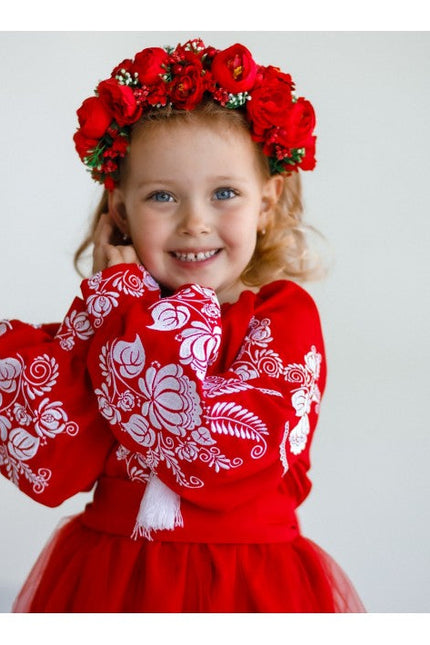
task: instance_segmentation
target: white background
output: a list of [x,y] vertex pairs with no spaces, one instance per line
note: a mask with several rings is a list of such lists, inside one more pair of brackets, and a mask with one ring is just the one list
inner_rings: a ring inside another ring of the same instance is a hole
[[[315,172],[303,175],[307,219],[325,235],[333,251],[332,271],[324,283],[307,285],[319,305],[325,334],[329,369],[328,384],[312,452],[314,489],[300,511],[303,532],[329,552],[350,575],[369,612],[428,612],[430,608],[430,576],[428,370],[430,356],[428,336],[429,292],[429,194],[430,34],[425,32],[194,32],[0,32],[1,100],[0,318],[16,318],[35,323],[61,320],[80,287],[72,266],[72,255],[83,234],[99,194],[74,151],[72,136],[76,127],[75,110],[117,63],[147,46],[175,45],[197,35],[220,49],[238,41],[249,47],[260,64],[276,64],[293,75],[299,93],[313,101],[318,117],[318,165]],[[5,479],[0,480],[1,527],[0,570],[0,611],[9,612],[12,600],[46,540],[61,517],[80,510],[89,496],[79,495],[56,509],[47,509],[26,498]]]

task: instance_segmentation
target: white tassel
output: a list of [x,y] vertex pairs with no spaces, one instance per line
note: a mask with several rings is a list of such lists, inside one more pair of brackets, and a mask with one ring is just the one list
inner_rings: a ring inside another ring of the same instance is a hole
[[165,529],[172,530],[176,527],[183,526],[183,520],[180,509],[180,496],[168,487],[152,472],[142,498],[134,529],[131,536],[134,540],[141,536],[152,541],[151,531]]

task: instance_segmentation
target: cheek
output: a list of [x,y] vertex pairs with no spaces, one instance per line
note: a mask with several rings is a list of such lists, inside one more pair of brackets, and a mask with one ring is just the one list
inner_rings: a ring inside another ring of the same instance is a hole
[[140,214],[138,217],[130,217],[129,222],[131,237],[135,245],[145,246],[150,247],[155,244],[156,245],[163,241],[167,234],[167,228],[166,224],[162,219]]

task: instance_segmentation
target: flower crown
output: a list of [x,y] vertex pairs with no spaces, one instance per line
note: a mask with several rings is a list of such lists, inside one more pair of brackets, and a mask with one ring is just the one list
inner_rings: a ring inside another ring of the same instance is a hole
[[248,123],[252,139],[261,144],[263,152],[268,158],[272,174],[314,169],[315,163],[315,114],[311,103],[302,97],[298,98],[293,94],[295,88],[291,76],[282,72],[278,67],[257,65],[247,47],[237,43],[224,50],[206,47],[201,39],[194,39],[174,48],[146,48],[135,55],[134,60],[127,59],[114,68],[111,77],[99,83],[93,96],[85,100],[77,112],[79,127],[74,135],[76,150],[95,181],[104,185],[107,190],[112,190],[119,180],[119,161],[126,155],[130,141],[131,126],[139,120],[144,113],[170,105],[179,110],[192,110],[208,96],[227,109],[242,110]]

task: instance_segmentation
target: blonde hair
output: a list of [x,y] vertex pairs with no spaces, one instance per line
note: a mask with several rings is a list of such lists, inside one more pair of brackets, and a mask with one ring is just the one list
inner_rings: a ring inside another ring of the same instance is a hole
[[[260,286],[278,279],[293,279],[297,281],[316,280],[324,275],[321,256],[310,248],[310,235],[322,236],[314,228],[303,222],[303,209],[301,181],[298,171],[284,176],[284,185],[279,199],[273,210],[273,214],[264,231],[257,234],[256,246],[253,256],[241,276],[243,282],[249,286]],[[194,110],[179,110],[169,107],[156,109],[145,114],[132,128],[153,127],[157,124],[171,125],[180,120],[185,123],[204,122],[209,126],[220,123],[231,128],[238,128],[249,133],[248,125],[244,116],[240,111],[224,108],[210,99],[198,105]],[[105,189],[94,214],[87,234],[74,254],[74,265],[79,274],[83,277],[79,264],[85,251],[91,246],[97,225],[102,214],[108,211],[108,193]],[[254,143],[257,157],[264,176],[269,178],[270,172],[268,160],[257,143]],[[111,244],[124,244],[121,233],[116,231]],[[123,179],[127,175],[127,156],[120,170]]]

